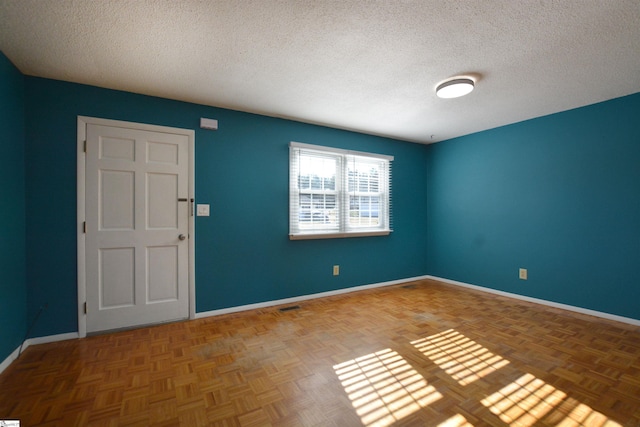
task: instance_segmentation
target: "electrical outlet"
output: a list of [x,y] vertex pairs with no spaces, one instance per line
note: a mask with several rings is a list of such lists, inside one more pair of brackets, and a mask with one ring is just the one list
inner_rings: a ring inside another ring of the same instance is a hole
[[528,274],[527,269],[521,268],[519,270],[519,278],[522,280],[527,280],[528,276]]
[[339,274],[339,269],[340,269],[339,265],[334,265],[333,268],[333,274],[334,276],[338,276]]

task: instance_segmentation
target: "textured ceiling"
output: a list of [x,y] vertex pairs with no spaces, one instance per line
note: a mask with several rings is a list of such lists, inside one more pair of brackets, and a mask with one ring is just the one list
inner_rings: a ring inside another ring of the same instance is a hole
[[[25,74],[116,89],[314,123],[417,142],[433,142],[634,93],[640,91],[640,0],[550,0],[386,1],[230,0],[208,1],[186,0],[0,0],[0,49]],[[476,90],[464,98],[443,100],[434,96],[436,84],[456,75],[470,75],[477,81]]]

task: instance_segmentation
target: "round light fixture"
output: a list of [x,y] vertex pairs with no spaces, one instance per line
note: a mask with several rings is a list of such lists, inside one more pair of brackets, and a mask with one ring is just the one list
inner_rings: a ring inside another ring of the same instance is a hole
[[474,88],[474,81],[469,78],[457,78],[441,83],[436,89],[436,93],[438,97],[443,98],[454,98],[463,96],[471,92]]

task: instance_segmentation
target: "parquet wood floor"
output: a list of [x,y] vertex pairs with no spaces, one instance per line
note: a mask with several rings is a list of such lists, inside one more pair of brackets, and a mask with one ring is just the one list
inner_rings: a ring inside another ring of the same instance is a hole
[[408,287],[400,285],[298,303],[300,309],[281,312],[277,307],[41,345],[32,346],[0,376],[0,419],[21,419],[21,426],[265,426],[497,426],[640,426],[640,328],[423,279]]

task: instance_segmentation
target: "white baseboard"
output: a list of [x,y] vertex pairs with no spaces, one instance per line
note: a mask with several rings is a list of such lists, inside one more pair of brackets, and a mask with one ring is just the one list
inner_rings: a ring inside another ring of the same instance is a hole
[[33,338],[27,339],[23,348],[23,352],[29,345],[34,345],[54,342],[80,338],[78,332],[72,332],[70,333],[66,333],[54,335]]
[[233,313],[250,310],[269,307],[278,305],[289,304],[314,299],[321,298],[348,293],[370,289],[395,285],[429,278],[432,276],[420,276],[418,277],[408,278],[391,281],[345,288],[336,290],[276,300],[221,309],[196,313],[195,319]]
[[612,314],[574,306],[536,298],[521,295],[470,284],[434,276],[424,276],[426,278],[458,286],[507,297],[561,309],[615,321],[630,324],[636,326],[640,326],[640,320],[616,315]]
[[30,345],[34,345],[47,343],[79,338],[79,334],[76,332],[68,333],[46,336],[26,339],[22,344],[22,348],[18,347],[0,364],[0,375],[7,368],[19,357],[20,353],[25,351]]
[[13,361],[17,359],[20,349],[21,348],[17,347],[2,363],[0,363],[0,375],[7,368],[8,368]]

